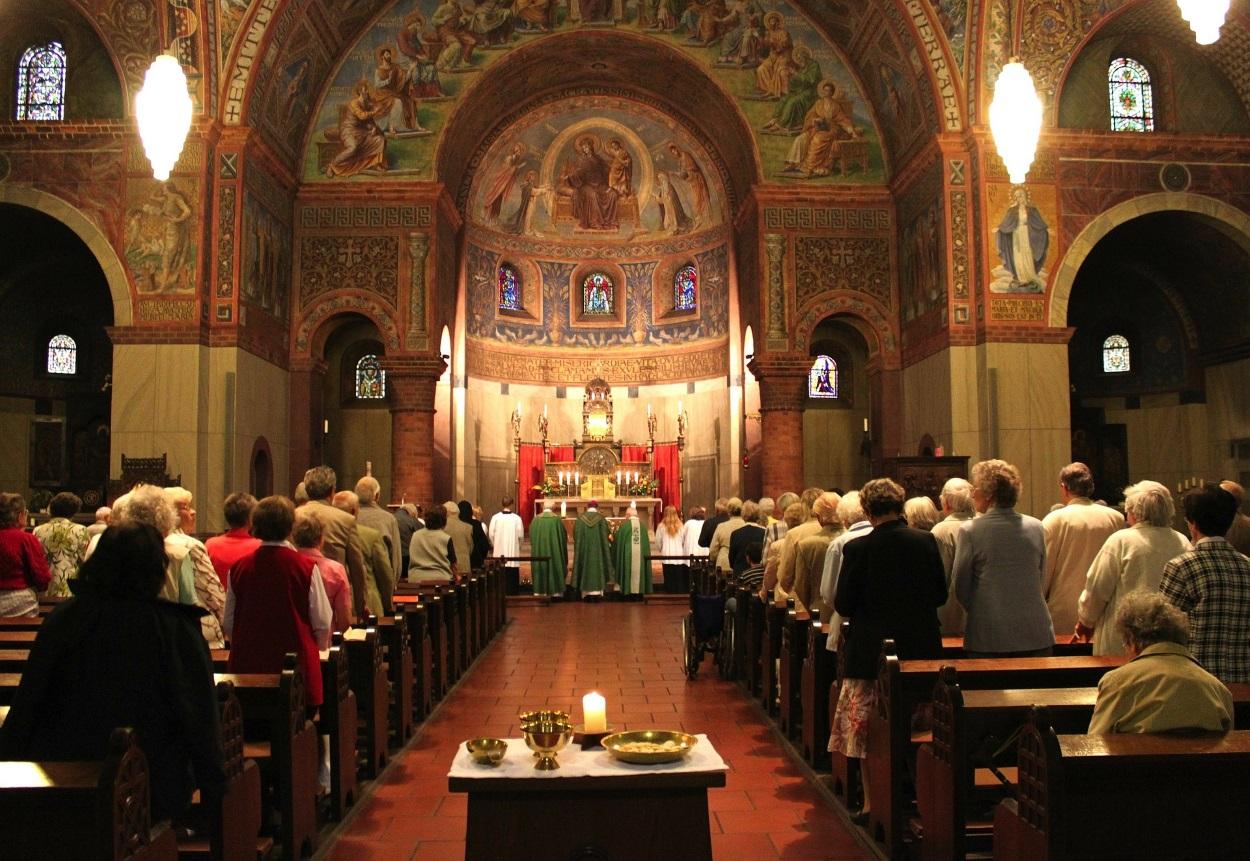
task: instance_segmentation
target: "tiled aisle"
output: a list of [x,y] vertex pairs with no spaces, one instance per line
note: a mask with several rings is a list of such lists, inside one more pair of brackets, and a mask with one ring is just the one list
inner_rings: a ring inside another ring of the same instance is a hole
[[610,723],[623,729],[670,728],[706,733],[730,766],[726,788],[709,790],[713,847],[716,861],[870,858],[776,742],[772,732],[736,685],[718,680],[709,655],[697,680],[689,683],[682,673],[680,623],[684,606],[621,604],[573,604],[509,609],[512,621],[388,773],[373,795],[339,833],[326,857],[348,861],[411,859],[415,861],[462,861],[464,849],[466,796],[448,794],[446,772],[458,744],[474,735],[519,736],[517,710],[545,706],[567,708],[579,722],[581,695],[596,688],[607,697]]

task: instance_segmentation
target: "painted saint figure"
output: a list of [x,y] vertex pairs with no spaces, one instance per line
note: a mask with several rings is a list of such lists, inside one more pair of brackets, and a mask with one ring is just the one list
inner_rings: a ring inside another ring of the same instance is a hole
[[788,92],[790,77],[794,69],[792,54],[793,50],[792,38],[784,25],[784,19],[781,13],[773,11],[764,15],[764,45],[767,55],[755,70],[756,89],[765,99],[778,100]]
[[430,40],[435,34],[426,32],[426,19],[420,12],[414,12],[405,17],[397,36],[399,50],[409,59],[408,76],[412,94],[418,98],[437,98],[445,96],[439,79],[436,58],[430,45]]
[[619,197],[629,197],[632,193],[633,159],[620,140],[616,138],[608,140],[607,149],[612,160],[609,171],[609,186],[616,191]]
[[517,142],[505,157],[502,165],[490,181],[485,200],[485,216],[488,221],[495,222],[499,220],[503,204],[515,183],[518,172],[524,165],[526,158],[526,149],[523,143]]
[[656,183],[652,193],[660,209],[661,223],[661,228],[666,235],[675,235],[686,232],[691,228],[691,222],[671,181],[667,171],[660,170],[656,172]]
[[386,168],[385,139],[375,120],[377,108],[373,100],[370,84],[362,79],[354,86],[351,100],[341,107],[338,137],[343,146],[326,169],[327,177],[349,176],[366,171],[384,172]]
[[685,182],[689,191],[689,201],[694,223],[700,226],[706,223],[710,213],[710,195],[706,177],[692,154],[679,148],[675,143],[669,143],[667,149],[678,167],[677,176]]
[[610,166],[608,160],[598,152],[598,142],[594,135],[582,135],[576,140],[574,156],[562,169],[560,194],[571,198],[573,215],[582,229],[609,230],[618,228],[617,214],[618,191],[610,186]]
[[392,48],[388,45],[383,45],[375,53],[377,62],[373,82],[376,123],[384,134],[395,134],[402,130],[422,131],[417,116],[417,101],[412,92],[408,72],[394,62]]
[[1039,292],[1045,288],[1042,269],[1048,249],[1049,240],[1048,227],[1038,208],[1030,203],[1027,190],[1021,185],[1012,190],[1012,203],[1004,215],[997,229],[997,248],[1004,267],[1012,275],[1010,288],[1018,291],[1022,288]]
[[156,281],[157,287],[162,290],[175,289],[184,263],[187,240],[186,221],[190,218],[192,211],[185,199],[170,183],[164,183],[154,190],[150,202],[142,207],[146,214],[157,216],[163,220],[162,237],[160,249],[160,266]]
[[819,63],[806,46],[801,44],[793,50],[793,69],[789,77],[787,92],[778,104],[773,117],[763,127],[763,131],[792,132],[800,131],[805,117],[817,98],[817,87],[823,77]]

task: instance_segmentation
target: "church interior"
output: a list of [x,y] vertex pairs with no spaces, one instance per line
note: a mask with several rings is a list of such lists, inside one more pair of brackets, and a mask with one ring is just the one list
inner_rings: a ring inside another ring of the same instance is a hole
[[[490,514],[511,497],[528,525],[546,496],[579,510],[590,499],[639,500],[653,527],[662,511],[819,488],[855,489],[877,475],[1002,457],[1021,472],[1020,511],[1041,518],[1059,498],[1056,476],[1072,460],[1090,464],[1099,498],[1116,505],[1126,484],[1149,478],[1176,489],[1250,474],[1250,8],[1235,0],[1214,44],[1198,44],[1174,0],[169,0],[0,0],[0,356],[0,490],[21,493],[35,511],[61,490],[79,495],[88,511],[117,497],[128,474],[143,468],[195,492],[203,534],[227,529],[220,503],[229,493],[289,494],[311,466],[333,466],[342,488],[372,474],[389,505],[470,499]],[[191,130],[167,180],[156,180],[137,127],[135,101],[151,60],[169,52],[183,68],[192,105]],[[1041,136],[1024,180],[1008,171],[990,128],[996,82],[1010,62],[1027,68],[1041,103]],[[823,821],[797,846],[713,826],[717,858],[840,858],[871,850],[849,838],[814,790],[793,788]],[[782,745],[756,738],[746,706],[719,718],[695,692],[670,694],[684,720],[734,727],[726,758],[766,744],[784,771]],[[434,739],[457,743],[454,721],[483,703],[477,691],[460,696],[399,769],[446,786]],[[755,794],[798,785],[745,770],[728,789],[750,815]],[[421,857],[423,833],[386,837],[377,857]],[[480,730],[500,732],[534,682],[490,709]],[[481,677],[506,686],[517,661],[495,655]],[[679,607],[663,607],[665,637],[675,641]],[[340,851],[361,851],[371,838],[344,835]],[[580,608],[614,625],[623,609]],[[399,804],[383,782],[370,803]],[[613,670],[617,697],[638,693]],[[420,820],[437,831],[436,804]]]

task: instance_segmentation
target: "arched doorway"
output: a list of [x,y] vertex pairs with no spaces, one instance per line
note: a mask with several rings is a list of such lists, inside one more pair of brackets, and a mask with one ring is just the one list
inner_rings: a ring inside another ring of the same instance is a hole
[[804,474],[805,484],[844,490],[860,487],[869,477],[870,461],[865,428],[870,413],[869,348],[864,336],[845,317],[831,316],[820,322],[811,333],[808,352],[812,362],[809,372],[803,427]]
[[1245,418],[1245,375],[1250,372],[1250,333],[1240,312],[1250,301],[1250,238],[1225,221],[1205,213],[1163,209],[1126,220],[1107,231],[1081,261],[1068,297],[1066,323],[1075,330],[1067,352],[1072,391],[1072,458],[1090,463],[1095,475],[1098,496],[1114,504],[1126,483],[1148,478],[1173,486],[1194,479],[1235,478],[1250,470],[1250,457],[1238,459],[1238,442],[1250,439],[1250,419]]
[[114,303],[108,280],[95,253],[75,230],[53,217],[24,206],[0,203],[0,343],[0,355],[5,372],[0,385],[0,413],[7,428],[5,445],[0,448],[0,488],[22,492],[37,510],[60,489],[74,491],[92,508],[104,501],[109,472],[111,424],[112,346],[105,329],[114,322]]
[[384,495],[390,489],[391,467],[391,424],[389,384],[380,360],[385,354],[381,338],[373,322],[359,315],[346,315],[335,320],[335,327],[326,339],[324,351],[326,371],[323,383],[324,426],[324,462],[337,471],[340,489],[351,489],[359,478],[370,472],[382,484]]
[[272,456],[268,441],[263,437],[259,437],[254,444],[249,467],[249,492],[258,499],[271,495],[273,491],[273,465]]

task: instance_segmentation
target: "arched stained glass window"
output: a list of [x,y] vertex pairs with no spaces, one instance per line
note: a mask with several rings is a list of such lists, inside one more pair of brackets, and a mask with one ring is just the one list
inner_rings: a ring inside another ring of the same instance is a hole
[[614,297],[614,285],[609,276],[601,272],[595,272],[586,276],[582,285],[582,301],[583,313],[587,315],[610,315],[615,312]]
[[673,291],[674,289],[673,304],[674,310],[683,311],[694,311],[697,306],[697,297],[698,275],[694,264],[687,264],[679,269],[674,276]]
[[64,334],[58,334],[49,339],[47,351],[47,373],[51,374],[70,375],[77,374],[77,347],[76,342],[71,336]]
[[1104,373],[1124,373],[1131,371],[1130,354],[1130,344],[1127,338],[1118,334],[1112,334],[1104,340],[1102,348],[1102,365]]
[[1153,110],[1152,87],[1148,71],[1136,60],[1122,57],[1116,59],[1110,64],[1108,73],[1111,125],[1111,131],[1153,132]]
[[54,41],[41,45],[30,46],[22,55],[18,64],[16,112],[16,120],[59,121],[64,119],[64,109],[67,63],[65,51],[59,42]]
[[514,266],[506,262],[500,264],[497,274],[498,297],[499,309],[516,311],[523,310],[520,274]]
[[377,354],[366,354],[359,359],[356,365],[355,388],[357,399],[381,399],[386,397],[386,371],[382,369]]
[[815,359],[809,373],[808,393],[810,398],[835,399],[839,397],[839,383],[838,366],[836,360],[827,355],[819,355]]

